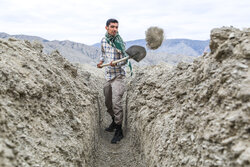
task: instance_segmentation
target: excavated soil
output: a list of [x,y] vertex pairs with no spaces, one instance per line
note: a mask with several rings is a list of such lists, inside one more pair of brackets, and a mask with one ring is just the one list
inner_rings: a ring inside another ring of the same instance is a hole
[[104,82],[104,71],[88,65],[72,64],[55,51],[49,55],[44,54],[42,45],[36,42],[22,41],[12,38],[5,40],[0,38],[0,167],[44,167],[64,166],[75,167],[151,167],[196,166],[213,167],[217,166],[230,167],[245,167],[250,166],[250,58],[250,29],[241,30],[231,27],[224,27],[211,30],[210,52],[196,59],[191,63],[180,63],[176,66],[170,66],[163,63],[155,66],[134,68],[134,76],[127,78],[127,91],[124,97],[124,115],[123,128],[125,137],[117,144],[111,144],[110,142],[114,134],[104,130],[112,120],[106,111],[102,89]]
[[0,39],[0,78],[1,82],[0,99],[0,167],[27,166],[87,166],[99,167],[108,166],[142,166],[139,161],[140,156],[136,145],[132,142],[130,135],[126,133],[126,125],[124,124],[125,137],[119,144],[115,145],[110,143],[114,133],[108,133],[103,130],[110,122],[109,117],[104,106],[102,88],[104,81],[104,72],[94,67],[87,65],[75,64],[71,64],[56,51],[48,55],[42,53],[43,47],[39,43],[26,41],[22,41],[11,38],[7,40]]
[[250,29],[241,30],[231,27],[224,27],[220,29],[213,29],[211,32],[211,38],[210,45],[211,53],[206,53],[202,56],[198,58],[192,63],[180,63],[175,67],[164,64],[139,69],[129,85],[128,98],[128,124],[131,128],[131,132],[136,135],[141,146],[141,151],[145,158],[143,163],[147,166],[164,166],[168,167],[175,166],[213,166],[233,167],[250,166]]

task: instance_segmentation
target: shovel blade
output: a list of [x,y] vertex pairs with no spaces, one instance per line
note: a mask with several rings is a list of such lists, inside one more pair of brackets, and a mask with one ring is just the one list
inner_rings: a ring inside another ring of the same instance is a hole
[[138,45],[134,45],[130,47],[125,51],[129,56],[131,58],[138,62],[142,60],[146,55],[146,49],[143,47]]

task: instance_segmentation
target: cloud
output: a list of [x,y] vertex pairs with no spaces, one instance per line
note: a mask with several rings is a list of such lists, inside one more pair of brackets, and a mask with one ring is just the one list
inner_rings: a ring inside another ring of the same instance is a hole
[[248,8],[250,5],[250,0],[242,0],[238,1],[232,0],[205,0],[201,1],[195,0],[177,0],[173,1],[167,0],[156,0],[152,1],[134,0],[121,1],[107,0],[103,1],[99,0],[86,1],[80,0],[67,0],[63,1],[57,0],[45,0],[41,1],[21,0],[0,0],[0,32],[5,32],[11,34],[23,34],[40,36],[50,40],[70,40],[87,44],[92,44],[100,41],[105,32],[105,23],[108,18],[117,18],[119,21],[119,30],[124,40],[132,40],[144,38],[146,29],[151,26],[158,26],[164,29],[167,38],[209,39],[210,30],[215,27],[228,26],[232,25],[238,28],[250,27],[250,12]]

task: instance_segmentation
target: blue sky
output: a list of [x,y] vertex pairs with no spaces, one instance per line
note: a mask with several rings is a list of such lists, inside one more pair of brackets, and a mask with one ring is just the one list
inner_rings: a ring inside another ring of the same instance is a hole
[[16,34],[35,35],[50,40],[69,40],[90,45],[99,42],[105,33],[105,23],[108,18],[115,18],[119,20],[119,32],[125,41],[145,38],[145,31],[151,26],[157,26],[164,29],[166,39],[179,38],[184,38],[202,40],[209,39],[211,29],[226,26],[233,26],[241,29],[250,27],[250,1],[248,0],[183,0],[154,0],[150,1],[142,0],[128,0],[124,1],[112,0],[41,0],[0,0],[0,32],[5,32],[12,35]]

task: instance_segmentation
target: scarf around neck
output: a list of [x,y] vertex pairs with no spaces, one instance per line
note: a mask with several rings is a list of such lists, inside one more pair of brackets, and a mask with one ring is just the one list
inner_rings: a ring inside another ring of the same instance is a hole
[[108,33],[107,31],[105,35],[105,36],[108,43],[112,46],[119,50],[123,53],[123,56],[126,56],[125,48],[125,44],[123,40],[119,34],[118,31],[115,36],[113,36],[109,34]]
[[[105,35],[106,39],[106,40],[108,43],[109,44],[115,48],[121,51],[122,55],[122,57],[126,57],[128,56],[126,52],[125,51],[126,47],[125,49],[125,43],[121,37],[118,32],[117,32],[115,36],[113,36],[109,34],[108,33],[107,31]],[[130,62],[130,61],[127,60],[128,65],[130,69],[131,75],[131,77],[133,73],[132,72],[132,66]]]

